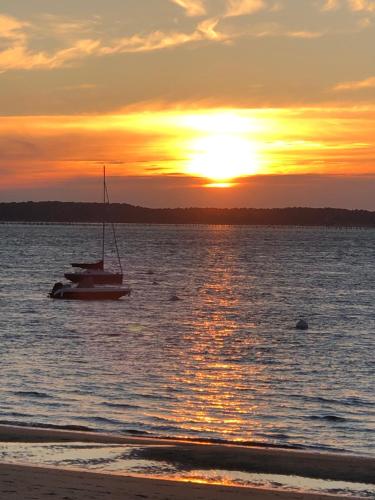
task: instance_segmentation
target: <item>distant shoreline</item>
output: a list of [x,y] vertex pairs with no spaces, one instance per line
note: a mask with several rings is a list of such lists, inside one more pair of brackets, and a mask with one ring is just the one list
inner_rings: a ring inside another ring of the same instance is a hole
[[[316,228],[337,230],[352,230],[363,231],[375,229],[375,226],[363,225],[322,225],[316,224],[312,225],[294,224],[246,224],[214,223],[177,223],[157,222],[153,223],[149,222],[121,222],[116,224],[121,227],[121,225],[160,226],[196,226],[218,226],[237,227],[268,228],[276,230],[285,230],[293,228],[298,229],[312,229]],[[0,226],[84,226],[98,226],[103,223],[98,222],[59,222],[37,221],[4,221],[0,220]]]
[[[252,208],[188,208],[156,209],[130,205],[125,203],[111,203],[105,207],[105,218],[107,222],[124,223],[163,224],[200,224],[223,225],[278,226],[310,226],[362,228],[375,228],[375,211],[341,209],[333,208],[315,208],[299,207],[260,209]],[[99,203],[49,201],[51,202],[6,202],[0,203],[0,223],[49,223],[54,224],[101,223],[103,219],[103,206]]]

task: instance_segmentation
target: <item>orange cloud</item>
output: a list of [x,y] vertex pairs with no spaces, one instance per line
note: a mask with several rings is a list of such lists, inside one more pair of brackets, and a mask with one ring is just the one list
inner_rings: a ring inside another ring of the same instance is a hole
[[134,52],[146,52],[164,49],[178,46],[194,42],[209,40],[218,41],[225,40],[226,36],[215,30],[218,23],[218,19],[208,19],[199,23],[195,31],[188,33],[175,32],[167,33],[160,31],[156,31],[144,36],[136,35],[129,37],[124,37],[111,45],[99,47],[95,52],[99,55],[103,55],[119,53]]
[[341,5],[341,0],[325,0],[321,10],[324,11],[330,11],[337,10]]
[[361,12],[359,11],[370,12],[375,12],[375,4],[374,0],[348,0],[348,3],[351,10],[354,11]]
[[264,0],[227,0],[227,11],[225,15],[227,17],[233,17],[251,14],[266,8],[266,4],[265,4]]
[[0,38],[18,40],[24,40],[25,36],[23,31],[29,24],[25,22],[20,21],[13,17],[0,14]]
[[338,91],[353,91],[371,88],[375,88],[375,76],[363,80],[344,82],[337,84],[333,89],[333,90]]
[[314,31],[307,31],[303,30],[299,31],[289,31],[281,25],[277,23],[263,23],[265,24],[260,24],[252,29],[251,33],[248,34],[248,36],[259,38],[274,37],[280,37],[308,39],[312,39],[322,37],[326,33]]
[[[375,12],[375,4],[373,0],[346,0],[346,4],[349,9],[354,12]],[[339,9],[343,4],[343,0],[324,0],[324,3],[321,9],[323,11],[331,11]]]
[[197,32],[202,34],[204,40],[205,39],[212,40],[221,41],[225,40],[229,38],[228,36],[220,32],[215,29],[219,22],[219,18],[213,18],[211,19],[207,19],[199,24],[197,28]]
[[204,4],[202,0],[170,0],[174,3],[178,5],[184,9],[187,15],[192,17],[197,16],[201,16],[206,14],[206,10]]
[[16,43],[12,46],[4,51],[0,52],[0,72],[15,69],[52,69],[61,67],[68,63],[95,53],[100,45],[98,41],[87,39],[89,40],[80,40],[74,43],[72,47],[56,51],[55,53],[50,54],[44,51],[38,52],[32,52],[22,43]]
[[[213,15],[202,20],[192,29],[190,21],[186,24],[189,28],[156,30],[149,32],[140,31],[126,36],[111,37],[103,26],[97,27],[102,21],[97,16],[85,21],[59,17],[48,14],[41,15],[38,21],[25,22],[10,16],[0,15],[0,38],[4,47],[0,52],[0,72],[14,70],[52,69],[71,66],[76,62],[89,57],[103,57],[114,54],[150,52],[168,49],[194,43],[232,41],[239,38],[266,37],[280,37],[313,39],[324,35],[327,31],[320,32],[307,29],[291,29],[284,25],[273,22],[272,18],[264,23],[256,23],[246,28],[236,26],[236,18],[263,10],[267,11],[269,16],[287,5],[279,2],[262,0],[223,0],[222,4],[217,3],[210,6]],[[187,16],[204,16],[207,12],[204,0],[170,0],[184,9]],[[347,0],[352,11],[372,12],[375,8],[368,0]],[[333,10],[339,7],[338,0],[325,0],[322,10]],[[44,39],[46,44],[42,50],[33,49],[35,39],[40,43]],[[362,19],[360,28],[365,28],[370,24],[370,19]]]
[[[167,32],[158,30],[147,34],[137,34],[112,40],[108,43],[104,43],[102,39],[78,39],[69,46],[55,51],[34,51],[29,46],[29,33],[26,29],[39,33],[41,28],[19,21],[14,18],[6,16],[0,16],[0,37],[6,40],[7,44],[6,48],[0,52],[0,72],[19,69],[27,70],[36,69],[53,69],[67,66],[78,60],[90,56],[102,56],[123,53],[150,52],[175,47],[194,42],[208,41],[219,41],[227,39],[225,35],[215,30],[218,23],[218,18],[209,18],[199,23],[192,32],[181,32],[175,31]],[[54,31],[64,41],[64,36],[73,32],[81,26],[84,32],[88,30],[88,23],[66,22],[60,22],[52,16],[44,16],[47,23],[47,32],[54,26]],[[199,8],[200,2],[188,2],[177,0],[185,5],[190,14],[200,12]]]
[[288,32],[287,31],[286,36],[293,38],[299,38],[310,39],[317,38],[323,36],[323,34],[322,32],[302,31],[296,31],[292,32]]

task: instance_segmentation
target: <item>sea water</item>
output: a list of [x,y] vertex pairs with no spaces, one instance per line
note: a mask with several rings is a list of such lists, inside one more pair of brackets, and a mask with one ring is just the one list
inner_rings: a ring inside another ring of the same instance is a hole
[[[375,421],[374,368],[375,231],[354,229],[247,227],[196,225],[120,225],[117,229],[126,285],[131,285],[132,295],[116,302],[55,301],[47,297],[53,283],[60,281],[72,261],[100,259],[101,235],[99,225],[0,225],[0,421],[15,424],[57,426],[70,425],[117,433],[132,432],[163,436],[251,442],[341,452],[373,454]],[[109,232],[107,242],[107,265],[115,268],[116,260]],[[295,330],[295,323],[302,318],[310,324],[307,331]]]

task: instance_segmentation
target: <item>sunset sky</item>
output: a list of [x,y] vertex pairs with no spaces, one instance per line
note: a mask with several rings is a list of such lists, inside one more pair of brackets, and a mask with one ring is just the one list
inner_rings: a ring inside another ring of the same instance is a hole
[[100,194],[101,165],[106,164],[112,200],[152,207],[196,206],[241,207],[324,206],[375,209],[375,0],[69,0],[2,0],[0,7],[0,201],[47,200],[98,201]]

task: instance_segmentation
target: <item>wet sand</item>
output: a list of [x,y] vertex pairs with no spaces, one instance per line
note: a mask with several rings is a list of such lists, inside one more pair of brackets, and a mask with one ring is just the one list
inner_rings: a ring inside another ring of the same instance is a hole
[[156,500],[222,500],[242,500],[246,499],[257,500],[331,500],[338,497],[334,497],[327,495],[314,495],[299,493],[283,492],[266,490],[215,485],[210,485],[154,479],[138,478],[117,475],[59,469],[0,464],[0,499],[5,500],[42,500],[46,499],[63,500],[131,500],[145,499]]
[[[179,470],[206,469],[216,469],[235,470],[276,474],[291,474],[306,477],[349,481],[375,484],[375,459],[350,455],[344,455],[308,452],[297,450],[188,442],[184,441],[119,436],[89,432],[80,432],[7,426],[0,426],[0,441],[7,442],[51,443],[82,442],[126,444],[139,445],[139,457],[147,460],[171,462]],[[114,499],[135,499],[144,498],[165,500],[170,499],[224,499],[284,500],[341,498],[324,495],[228,486],[191,483],[157,479],[129,477],[121,474],[101,473],[79,470],[75,471],[62,469],[21,465],[4,464],[0,464],[0,498],[5,500],[10,499],[37,499],[52,498],[58,500]]]

